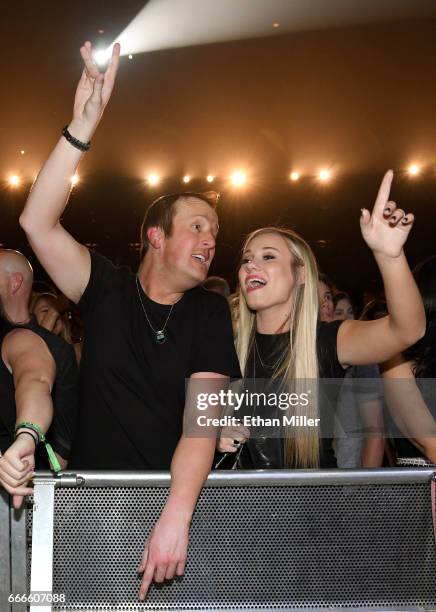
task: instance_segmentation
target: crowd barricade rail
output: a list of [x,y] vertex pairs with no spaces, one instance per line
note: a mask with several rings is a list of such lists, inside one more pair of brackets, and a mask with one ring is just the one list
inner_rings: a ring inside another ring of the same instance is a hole
[[[224,471],[211,473],[201,493],[191,525],[189,555],[184,577],[152,586],[145,602],[138,601],[140,578],[136,571],[145,542],[169,495],[170,474],[166,472],[62,472],[57,475],[39,471],[34,479],[34,494],[22,511],[13,510],[3,490],[0,499],[0,546],[1,612],[74,612],[116,612],[142,610],[174,612],[255,610],[261,612],[287,610],[436,610],[436,550],[432,523],[431,486],[435,471],[425,468],[373,470],[318,470]],[[8,601],[8,596],[28,593],[34,601]]]

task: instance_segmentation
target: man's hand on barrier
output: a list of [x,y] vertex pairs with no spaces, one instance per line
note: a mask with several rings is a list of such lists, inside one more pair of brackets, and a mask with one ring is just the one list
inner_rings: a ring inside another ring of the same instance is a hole
[[138,569],[138,573],[143,573],[139,594],[141,600],[145,599],[151,582],[161,582],[183,575],[186,563],[189,533],[189,521],[184,517],[164,510],[146,542],[142,559]]
[[250,436],[250,431],[248,428],[241,425],[234,425],[236,426],[223,427],[220,438],[217,443],[217,450],[222,453],[229,452],[235,452],[239,449],[240,445],[245,443]]
[[24,497],[33,493],[33,489],[25,486],[34,474],[35,462],[34,457],[35,443],[30,439],[30,435],[20,435],[9,448],[4,455],[0,457],[0,483],[9,494],[13,495],[13,504],[14,508],[19,508],[24,500]]

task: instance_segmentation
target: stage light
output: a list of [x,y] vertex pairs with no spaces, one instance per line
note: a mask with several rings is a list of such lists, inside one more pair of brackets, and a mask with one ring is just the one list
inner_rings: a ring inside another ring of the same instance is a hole
[[420,173],[421,169],[417,164],[411,164],[408,169],[408,173],[413,176],[415,176]]
[[211,183],[213,182],[215,177],[212,175],[208,175],[206,181],[207,179],[207,182]]
[[129,53],[128,58],[130,61],[133,57],[133,55],[131,54],[130,55]]
[[185,175],[183,178],[183,182],[186,184],[190,182],[191,178],[189,175]]
[[24,149],[23,151],[22,149],[20,152],[21,155],[24,155],[25,153]]
[[290,173],[290,180],[296,182],[294,181],[298,181],[300,177],[300,174],[298,172],[294,171]]
[[74,187],[79,181],[79,177],[77,173],[71,177],[71,185]]
[[16,175],[11,175],[8,180],[10,186],[15,187],[19,185],[21,181],[20,177]]
[[318,176],[320,181],[325,182],[329,181],[331,177],[331,173],[329,170],[325,169],[324,169],[320,171]]
[[111,54],[111,49],[107,48],[109,49],[100,49],[96,51],[93,55],[93,58],[96,63],[100,66],[102,66],[106,64],[110,58]]
[[280,24],[279,22],[273,22],[273,28],[279,28]]
[[148,185],[155,186],[160,182],[160,177],[156,174],[150,174],[147,178]]
[[240,187],[244,185],[246,182],[246,174],[242,171],[234,171],[231,176],[231,180],[232,184],[236,187]]

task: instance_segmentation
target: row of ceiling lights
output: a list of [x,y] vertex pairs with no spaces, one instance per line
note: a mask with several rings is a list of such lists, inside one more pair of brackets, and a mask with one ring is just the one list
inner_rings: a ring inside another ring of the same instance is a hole
[[[241,170],[236,170],[230,176],[230,182],[235,187],[241,187],[247,183],[248,178],[247,173]],[[325,183],[332,179],[333,175],[332,171],[328,169],[321,169],[317,176],[318,180]],[[147,175],[146,183],[151,186],[157,186],[161,181],[160,175],[154,173]],[[18,175],[12,175],[8,178],[8,182],[11,187],[18,187],[22,182],[22,178]],[[415,176],[419,174],[421,170],[420,166],[416,164],[413,164],[408,167],[407,172],[410,176]],[[292,171],[289,175],[289,180],[296,182],[303,176],[297,171]],[[74,187],[79,181],[79,174],[74,174],[71,178],[71,183]],[[182,182],[186,184],[190,183],[192,178],[189,174],[182,177]],[[206,178],[207,183],[213,183],[216,177],[210,174]]]

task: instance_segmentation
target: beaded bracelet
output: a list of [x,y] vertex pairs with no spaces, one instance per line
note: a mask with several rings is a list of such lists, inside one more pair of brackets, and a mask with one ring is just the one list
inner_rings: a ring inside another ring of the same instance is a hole
[[88,151],[90,149],[91,143],[91,142],[86,143],[81,141],[73,136],[71,134],[68,129],[68,126],[65,126],[62,131],[62,134],[71,145],[80,150],[84,152]]

